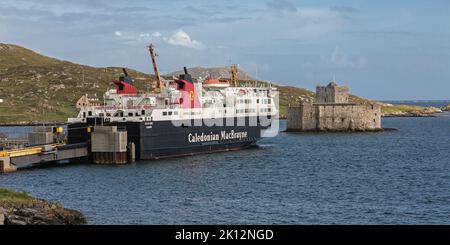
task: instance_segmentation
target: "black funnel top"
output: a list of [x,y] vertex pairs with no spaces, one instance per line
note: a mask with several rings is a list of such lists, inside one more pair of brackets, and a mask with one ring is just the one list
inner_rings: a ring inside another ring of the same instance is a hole
[[191,74],[189,74],[187,69],[186,67],[182,68],[184,69],[184,74],[180,74],[179,77],[180,80],[184,80],[187,81],[191,83],[193,83],[193,82]]

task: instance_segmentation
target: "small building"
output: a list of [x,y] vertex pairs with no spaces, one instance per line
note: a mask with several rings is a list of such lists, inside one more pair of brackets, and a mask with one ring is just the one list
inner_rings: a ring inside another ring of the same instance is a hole
[[317,86],[315,99],[314,103],[303,103],[299,106],[289,107],[287,115],[287,131],[377,131],[382,130],[381,125],[381,107],[377,104],[357,104],[349,101],[349,88],[344,86],[338,86],[334,81],[325,86]]
[[76,104],[76,108],[79,109],[83,107],[94,106],[100,106],[101,104],[98,98],[97,98],[95,94],[94,97],[90,98],[87,94],[85,94],[78,100]]

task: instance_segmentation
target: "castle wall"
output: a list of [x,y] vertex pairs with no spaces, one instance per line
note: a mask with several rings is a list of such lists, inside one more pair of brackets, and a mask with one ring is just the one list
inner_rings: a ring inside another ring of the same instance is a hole
[[318,115],[318,111],[316,107],[312,104],[311,103],[307,103],[302,105],[302,116],[301,114],[302,119],[301,126],[301,130],[306,131],[311,131],[316,129],[317,127],[318,120],[317,119]]
[[309,103],[305,103],[300,106],[296,107],[292,107],[288,108],[287,119],[287,131],[312,131],[316,130],[317,126],[317,108],[313,104]]
[[381,129],[381,107],[377,105],[335,104],[304,104],[298,107],[289,108],[287,122],[287,130],[290,131],[372,131]]
[[334,92],[334,103],[348,103],[349,99],[349,88],[347,87],[336,86]]
[[378,105],[365,105],[343,104],[323,105],[317,104],[318,114],[318,119],[317,130],[322,131],[344,131],[348,130],[352,131],[356,131],[377,130],[381,129],[381,107]]
[[290,131],[297,131],[301,129],[303,127],[301,126],[302,120],[302,107],[290,107],[288,108],[287,117],[287,130]]

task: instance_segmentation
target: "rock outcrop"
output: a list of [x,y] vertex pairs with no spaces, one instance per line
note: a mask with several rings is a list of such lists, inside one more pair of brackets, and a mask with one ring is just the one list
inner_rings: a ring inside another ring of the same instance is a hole
[[382,114],[383,117],[435,117],[437,113],[441,113],[444,111],[440,109],[433,107],[426,107],[419,110],[410,109],[412,110],[389,110],[389,111]]
[[85,224],[86,220],[80,212],[75,210],[64,208],[61,204],[49,202],[48,201],[27,196],[27,199],[16,199],[6,198],[4,199],[0,198],[0,225],[76,225]]
[[443,111],[448,111],[446,112],[450,111],[450,104],[446,106],[444,106],[440,109]]

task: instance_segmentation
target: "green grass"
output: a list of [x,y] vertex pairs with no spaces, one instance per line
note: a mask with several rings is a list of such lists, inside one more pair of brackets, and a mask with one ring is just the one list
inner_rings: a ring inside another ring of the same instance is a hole
[[[0,44],[0,99],[5,100],[0,105],[0,124],[37,123],[41,122],[52,123],[62,123],[67,122],[67,118],[77,116],[75,105],[76,101],[83,95],[87,93],[91,95],[96,93],[100,97],[107,90],[115,87],[112,81],[122,74],[121,68],[114,67],[100,68],[85,66],[44,56],[19,46]],[[136,84],[139,89],[144,90],[151,79],[148,75],[131,69],[127,69],[130,75],[136,78],[146,78],[147,81],[137,80]]]
[[18,192],[8,189],[0,188],[0,203],[27,203],[31,202],[34,198],[30,196],[23,192]]
[[386,114],[405,113],[419,113],[423,112],[429,108],[425,107],[408,105],[396,105],[388,106],[384,105],[383,107],[382,105],[382,113]]

